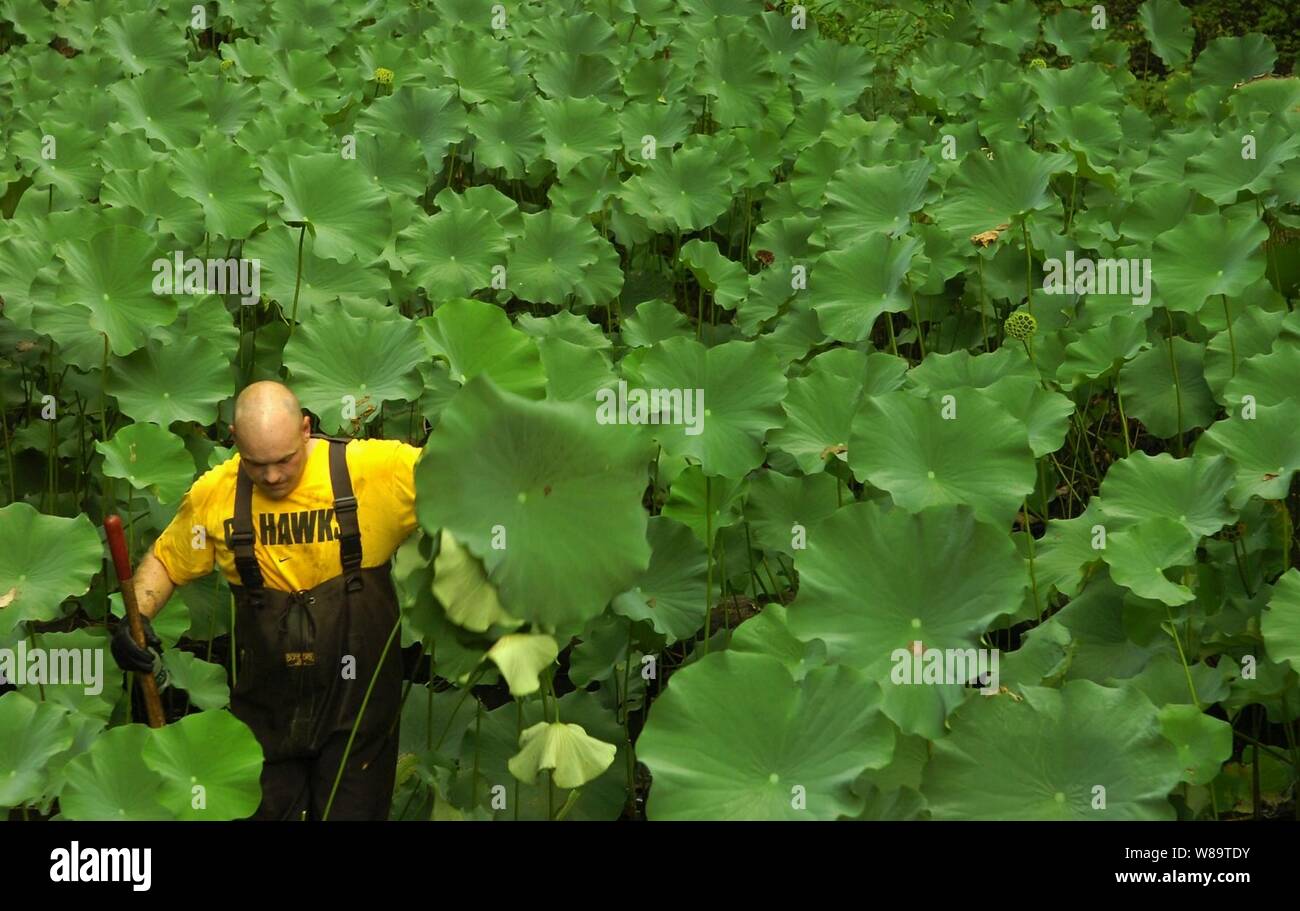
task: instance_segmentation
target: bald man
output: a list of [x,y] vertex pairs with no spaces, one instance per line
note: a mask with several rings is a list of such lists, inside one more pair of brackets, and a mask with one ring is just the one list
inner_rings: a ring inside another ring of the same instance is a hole
[[[398,639],[387,645],[400,616],[388,562],[399,544],[416,527],[414,475],[419,448],[394,440],[339,440],[314,434],[294,394],[279,382],[256,382],[239,394],[231,427],[238,453],[195,480],[168,527],[141,561],[133,580],[150,645],[161,647],[148,621],[158,615],[176,588],[219,569],[229,581],[236,601],[233,713],[249,726],[263,748],[262,801],[254,819],[322,819],[362,819],[387,819],[394,784],[402,675]],[[114,637],[113,652],[122,668],[149,672],[156,656],[134,644],[124,622]],[[346,745],[359,714],[362,719],[350,751]],[[360,707],[372,678],[376,681],[363,714]]]

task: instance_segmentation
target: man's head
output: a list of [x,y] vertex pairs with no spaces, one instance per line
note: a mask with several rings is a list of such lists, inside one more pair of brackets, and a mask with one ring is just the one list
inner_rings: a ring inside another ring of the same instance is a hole
[[282,383],[261,380],[247,386],[237,398],[234,419],[231,428],[243,465],[261,493],[271,499],[283,499],[294,490],[305,469],[310,438],[310,419],[303,414],[296,396]]

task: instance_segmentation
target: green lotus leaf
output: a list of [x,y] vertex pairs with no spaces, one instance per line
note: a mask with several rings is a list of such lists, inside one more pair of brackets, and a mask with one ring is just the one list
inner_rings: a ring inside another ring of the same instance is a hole
[[1235,661],[1221,660],[1218,666],[1212,667],[1202,662],[1194,662],[1186,665],[1175,650],[1154,654],[1139,674],[1128,677],[1107,679],[1103,685],[1115,687],[1129,687],[1142,692],[1155,706],[1210,704],[1227,698],[1230,692],[1230,679],[1240,674]]
[[728,653],[758,653],[779,659],[791,673],[795,681],[802,681],[813,668],[825,666],[827,656],[825,643],[818,638],[804,643],[790,632],[788,624],[788,609],[778,602],[767,603],[758,615],[744,622],[734,630],[727,644]]
[[1018,375],[1035,378],[1038,373],[1022,347],[1010,347],[1004,346],[990,352],[974,355],[964,350],[945,354],[931,353],[908,372],[908,379],[917,386],[931,393],[941,394],[961,392],[964,386],[979,389],[991,386],[1005,377]]
[[[506,610],[517,617],[550,626],[581,622],[601,612],[611,597],[627,589],[648,564],[650,550],[646,540],[646,514],[641,504],[648,453],[644,436],[594,421],[591,406],[577,403],[534,402],[500,390],[484,375],[471,379],[446,406],[416,468],[417,515],[426,532],[446,528],[483,562]],[[494,538],[505,545],[497,550],[490,545]]]
[[699,230],[711,224],[726,211],[731,201],[725,182],[725,173],[715,153],[703,148],[685,148],[671,152],[662,149],[646,169],[626,182],[620,196],[630,212],[644,217],[657,229],[662,226],[684,232]]
[[496,641],[486,656],[497,664],[508,683],[511,695],[516,697],[528,695],[541,689],[539,675],[555,661],[560,649],[552,636],[536,634],[507,634]]
[[887,491],[898,505],[912,513],[937,504],[968,504],[983,520],[997,524],[1009,523],[1025,496],[1034,488],[1036,468],[1025,425],[1014,420],[1002,407],[977,392],[924,398],[901,391],[886,393],[865,400],[854,419],[849,447],[849,463],[855,477]]
[[1228,385],[1244,362],[1257,356],[1269,353],[1283,331],[1288,313],[1246,309],[1234,315],[1230,333],[1226,324],[1223,330],[1214,334],[1207,344],[1205,366],[1206,381],[1211,388],[1217,401],[1223,402]]
[[578,400],[590,401],[600,389],[611,386],[616,380],[608,356],[599,350],[570,342],[558,337],[544,337],[536,340],[537,345],[547,377],[547,397],[563,401]]
[[526,784],[534,784],[541,770],[550,770],[557,787],[569,789],[580,787],[600,776],[613,764],[617,751],[614,745],[589,736],[581,725],[561,722],[539,722],[520,733],[520,752],[507,763],[511,774]]
[[284,346],[283,358],[293,387],[303,405],[319,416],[322,429],[330,433],[357,428],[368,422],[389,401],[414,401],[419,397],[420,385],[416,367],[426,356],[416,324],[403,318],[375,321],[339,313],[328,321],[315,320],[302,326]]
[[1047,208],[1056,199],[1048,191],[1048,183],[1052,175],[1066,169],[1072,157],[1059,153],[1038,154],[1022,143],[994,142],[991,159],[979,150],[968,153],[946,187],[942,201],[934,206],[934,220],[945,230],[960,237],[990,230],[1015,218]]
[[1278,342],[1269,353],[1256,355],[1241,362],[1235,376],[1231,378],[1225,386],[1224,399],[1234,411],[1234,416],[1240,416],[1248,394],[1258,406],[1274,405],[1300,397],[1300,346],[1294,343]]
[[622,337],[624,342],[633,347],[650,347],[666,339],[685,334],[689,331],[689,321],[681,312],[671,305],[659,299],[651,299],[638,304],[636,311],[622,323]]
[[1219,214],[1201,215],[1190,214],[1178,225],[1155,240],[1151,270],[1157,292],[1170,310],[1197,313],[1209,298],[1218,295],[1236,296],[1265,275],[1265,258],[1259,254],[1260,246],[1268,236],[1268,228],[1258,219],[1230,218]]
[[157,295],[152,291],[157,273],[153,266],[157,256],[156,244],[142,231],[128,226],[113,226],[97,232],[89,240],[71,240],[57,246],[66,270],[58,291],[59,302],[64,305],[79,304],[89,309],[88,327],[106,335],[113,355],[124,356],[143,346],[152,328],[169,325],[176,317],[178,307],[171,297]]
[[[109,634],[106,628],[83,627],[67,633],[42,632],[34,635],[35,646],[46,650],[51,659],[49,666],[52,670],[57,660],[65,680],[77,675],[77,658],[55,659],[59,649],[70,650],[62,653],[71,656],[76,652],[83,656],[81,663],[84,684],[52,686],[29,680],[18,688],[20,692],[33,699],[62,707],[72,713],[71,723],[77,731],[77,744],[107,726],[122,697],[124,674],[112,659]],[[52,781],[59,780],[52,767]],[[97,666],[102,654],[103,668]]]
[[180,438],[163,427],[150,423],[135,423],[122,428],[107,442],[96,442],[95,447],[104,457],[102,472],[108,477],[126,479],[135,490],[148,490],[162,503],[176,502],[187,490],[195,476],[194,463]]
[[788,477],[773,471],[763,471],[751,479],[746,500],[746,513],[755,542],[762,550],[778,552],[792,557],[806,546],[807,528],[836,511],[845,498],[852,500],[851,495],[846,495],[841,481],[826,473],[815,474],[807,477]]
[[105,391],[115,397],[122,412],[138,421],[154,423],[166,428],[174,421],[192,421],[202,424],[213,423],[217,417],[217,405],[236,392],[228,358],[205,338],[191,336],[164,343],[155,340],[124,358],[112,360],[105,382]]
[[378,256],[388,242],[392,226],[391,206],[386,195],[355,166],[338,154],[324,152],[311,155],[291,155],[282,160],[267,158],[261,162],[264,184],[284,201],[277,213],[282,220],[295,226],[305,226],[313,241],[311,249],[316,256],[342,263],[358,260],[365,264]]
[[488,213],[481,210],[442,211],[432,216],[419,218],[399,235],[398,252],[411,269],[410,278],[433,299],[442,299],[464,297],[492,283],[494,265],[504,265],[504,253],[508,246],[503,230]]
[[549,316],[540,318],[526,313],[520,313],[515,322],[516,327],[538,340],[547,339],[561,340],[572,344],[594,349],[608,349],[612,347],[612,343],[599,326],[582,316],[564,310]]
[[1041,383],[1029,377],[1009,376],[976,393],[1002,406],[1006,412],[1025,424],[1029,443],[1035,457],[1040,458],[1061,448],[1069,428],[1069,420],[1075,409],[1074,403],[1064,395],[1045,389]]
[[1116,316],[1102,325],[1086,329],[1066,345],[1062,362],[1057,372],[1057,379],[1068,388],[1078,384],[1080,376],[1091,381],[1107,374],[1118,364],[1135,355],[1146,343],[1146,327],[1138,314]]
[[205,712],[223,709],[230,704],[230,694],[225,667],[205,661],[190,653],[179,649],[169,648],[163,654],[164,664],[168,671],[172,685],[186,691],[192,704]]
[[1162,516],[1155,516],[1109,534],[1106,548],[1100,553],[1110,569],[1112,579],[1142,597],[1175,606],[1194,600],[1195,594],[1185,586],[1169,581],[1165,574],[1166,568],[1187,566],[1195,562],[1195,554],[1198,538],[1183,524]]
[[682,246],[681,258],[695,277],[701,288],[710,293],[717,306],[733,311],[748,293],[748,275],[740,264],[725,257],[714,243],[693,239]]
[[482,563],[460,544],[450,532],[444,529],[441,534],[441,545],[436,559],[432,590],[446,611],[447,618],[457,625],[474,632],[485,632],[495,625],[514,627],[521,624],[502,608],[496,589],[488,579]]
[[87,593],[92,579],[101,569],[104,552],[100,537],[85,514],[70,518],[43,515],[27,503],[15,502],[0,509],[0,605],[0,635],[8,634],[24,621],[47,621],[57,618],[63,599]]
[[264,752],[249,727],[225,711],[204,711],[183,717],[177,722],[152,731],[138,758],[159,780],[157,800],[179,820],[229,820],[247,818],[256,811],[262,799],[260,779]]
[[687,526],[664,515],[650,517],[647,524],[647,535],[651,550],[650,564],[632,588],[614,598],[610,607],[613,613],[634,621],[647,621],[671,643],[692,637],[704,625],[704,609],[706,600],[707,560],[702,542]]
[[1159,719],[1162,735],[1176,747],[1183,781],[1193,785],[1207,785],[1218,775],[1223,764],[1231,758],[1233,750],[1232,727],[1228,722],[1205,714],[1195,705],[1168,705],[1160,708]]
[[576,293],[585,279],[587,270],[597,262],[600,256],[600,239],[589,222],[548,209],[542,212],[526,216],[523,234],[516,238],[508,256],[508,286],[513,293],[526,300],[561,305],[569,294]]
[[1028,0],[1015,0],[989,8],[982,18],[983,37],[989,44],[1005,48],[1018,53],[1027,44],[1036,40],[1039,28],[1040,14],[1037,8]]
[[1191,16],[1177,0],[1147,0],[1138,8],[1138,17],[1145,35],[1155,53],[1171,69],[1179,68],[1188,61],[1194,37],[1194,31],[1191,25]]
[[[820,472],[833,460],[843,460],[848,444],[853,417],[858,409],[862,393],[862,377],[846,377],[827,370],[810,370],[808,375],[790,380],[788,393],[782,403],[787,420],[770,435],[771,445],[791,455],[805,474]],[[847,349],[831,349],[839,352]]]
[[[626,420],[632,423],[650,423],[653,437],[663,446],[666,453],[698,460],[707,474],[738,479],[763,461],[763,438],[769,429],[780,425],[780,402],[785,394],[787,382],[774,358],[753,343],[734,341],[709,349],[689,338],[669,338],[648,349],[639,349],[624,359],[624,368],[631,381],[626,396]],[[611,392],[603,397],[598,414],[623,420],[621,396]]]
[[650,769],[656,783],[647,801],[646,816],[653,820],[694,819],[833,819],[860,811],[863,802],[850,788],[863,769],[884,767],[892,755],[895,735],[880,710],[879,688],[857,671],[841,666],[812,669],[798,684],[781,661],[768,655],[725,651],[708,655],[675,674],[669,686],[653,703],[648,721],[637,742],[637,758]]
[[1138,418],[1152,435],[1166,439],[1195,428],[1207,427],[1213,420],[1217,406],[1204,374],[1205,346],[1176,336],[1172,341],[1154,345],[1127,362],[1120,370],[1118,390],[1123,397],[1128,418]]
[[[708,477],[699,465],[689,465],[672,479],[669,499],[664,505],[662,515],[687,525],[692,531],[699,542],[703,544],[715,539],[720,529],[734,525],[743,520],[742,503],[748,484],[747,480]],[[708,536],[711,527],[713,538]]]
[[1005,696],[969,699],[954,716],[950,735],[933,743],[933,756],[925,771],[922,790],[935,819],[1020,820],[1172,820],[1176,816],[1166,797],[1182,778],[1176,750],[1161,734],[1157,711],[1143,695],[1133,690],[1105,688],[1086,680],[1074,680],[1057,689],[1023,687],[1021,701]]
[[593,97],[561,97],[553,99],[537,98],[533,103],[541,124],[544,157],[554,163],[558,177],[563,179],[579,164],[589,158],[607,155],[618,146],[618,131],[616,119],[610,115],[610,107]]
[[803,44],[793,58],[794,81],[801,97],[806,102],[825,100],[836,110],[843,110],[855,102],[870,83],[870,77],[874,69],[874,64],[865,48],[833,41],[810,41]]
[[[925,649],[972,648],[991,621],[1019,605],[1027,580],[1024,565],[1005,533],[978,520],[969,508],[945,506],[930,508],[913,515],[897,509],[886,511],[877,503],[852,503],[808,530],[808,549],[795,553],[795,567],[799,574],[799,593],[789,612],[789,631],[802,640],[820,639],[826,643],[829,660],[857,667],[882,685],[885,711],[905,731],[940,737],[951,693],[942,693],[939,686],[895,685],[891,679],[899,650],[908,650],[919,640]],[[935,568],[934,572],[898,573],[901,564]]]
[[179,194],[199,204],[203,210],[205,228],[209,234],[232,238],[247,238],[266,220],[267,196],[259,186],[257,169],[248,153],[233,143],[222,143],[213,132],[199,148],[180,149],[175,156],[176,175],[171,184]]
[[9,692],[0,697],[0,729],[6,732],[0,744],[0,807],[15,807],[39,800],[45,792],[49,779],[48,762],[72,746],[74,734],[67,712],[55,705],[33,700],[18,692]]
[[[159,237],[159,242],[169,246],[195,247],[203,240],[203,211],[197,203],[178,194],[172,186],[175,170],[170,164],[156,164],[145,170],[114,172],[105,177],[100,189],[100,202],[112,207],[106,212],[116,223],[138,228]],[[172,236],[174,241],[163,241],[162,236]]]
[[1050,586],[1069,597],[1078,595],[1090,567],[1101,560],[1103,552],[1101,545],[1106,541],[1099,532],[1104,531],[1099,499],[1093,499],[1082,514],[1070,519],[1053,518],[1048,521],[1046,531],[1036,546],[1035,565],[1036,583],[1043,592]]
[[1267,606],[1261,617],[1260,628],[1270,658],[1276,662],[1289,664],[1293,670],[1300,671],[1300,571],[1292,566],[1274,584]]
[[1212,39],[1198,56],[1193,67],[1194,84],[1229,87],[1239,82],[1272,72],[1277,53],[1270,38],[1257,33],[1252,33],[1244,36],[1226,36]]
[[914,162],[897,165],[851,165],[833,178],[826,188],[826,198],[829,204],[822,223],[832,238],[851,240],[870,234],[885,233],[895,237],[907,231],[911,224],[911,213],[920,209],[925,200],[927,183],[933,168],[927,159],[922,158]]
[[911,306],[911,296],[903,286],[908,271],[922,243],[911,237],[892,239],[886,234],[873,234],[845,249],[826,253],[818,260],[809,277],[808,295],[822,329],[832,338],[847,342],[855,342],[870,336],[878,315],[908,310]]
[[1235,518],[1225,499],[1234,479],[1233,467],[1225,458],[1212,456],[1178,459],[1167,453],[1150,456],[1142,452],[1135,452],[1110,467],[1101,485],[1099,506],[1106,520],[1125,525],[1156,517],[1169,519],[1199,536],[1214,534]]
[[93,198],[103,174],[103,167],[97,147],[101,139],[81,124],[54,123],[37,130],[15,132],[12,138],[12,147],[17,156],[30,166],[33,187],[42,190],[51,186],[60,197],[70,196],[77,200]]
[[501,388],[529,398],[542,398],[546,392],[546,375],[536,342],[513,327],[504,311],[493,304],[471,299],[457,299],[444,302],[432,316],[419,322],[426,349],[433,355],[446,358],[454,380],[462,384],[481,374],[488,376]]
[[131,79],[115,82],[108,90],[121,106],[121,120],[128,128],[142,130],[151,140],[157,140],[173,152],[196,147],[207,118],[198,91],[189,80],[176,78],[172,71],[164,69],[151,69]]
[[1196,455],[1224,454],[1237,467],[1237,473],[1229,500],[1238,509],[1253,496],[1274,500],[1284,499],[1290,489],[1294,473],[1300,469],[1300,440],[1295,431],[1300,425],[1300,402],[1289,399],[1272,406],[1260,406],[1251,420],[1234,414],[1213,424],[1197,442]]
[[1253,153],[1247,157],[1243,148],[1241,132],[1233,130],[1223,137],[1216,137],[1211,146],[1201,153],[1188,159],[1186,163],[1188,185],[1221,206],[1235,203],[1240,192],[1248,191],[1257,196],[1265,192],[1286,164],[1300,154],[1300,138],[1282,125],[1265,120],[1251,129],[1249,134],[1254,143]]
[[[704,42],[701,48],[700,72],[695,87],[711,98],[710,115],[726,128],[753,124],[762,120],[778,91],[777,80],[767,62],[770,58],[754,35],[740,30]],[[851,53],[846,50],[844,56],[849,59]],[[856,74],[847,78],[852,81]]]
[[[375,261],[364,267],[358,262],[345,264],[315,255],[311,244],[304,239],[301,268],[298,263],[299,230],[280,224],[259,234],[243,247],[245,258],[258,260],[261,264],[260,279],[264,296],[278,300],[285,315],[305,323],[321,312],[332,314],[334,310],[324,306],[340,300],[384,300],[390,287],[387,274]],[[297,313],[291,308],[296,296],[298,302]]]
[[[108,728],[92,741],[89,749],[71,760],[64,771],[66,782],[59,795],[60,814],[63,818],[80,821],[102,821],[165,820],[174,818],[172,811],[162,804],[164,779],[141,760],[142,753],[156,733],[141,723]],[[212,756],[222,755],[214,750]]]
[[468,131],[474,138],[475,162],[487,168],[500,168],[506,177],[517,179],[522,178],[531,164],[537,160],[543,149],[542,131],[544,123],[534,106],[524,101],[504,101],[490,105],[478,105],[468,115]]
[[375,135],[389,133],[409,137],[419,143],[427,165],[431,170],[440,168],[450,145],[463,139],[466,133],[466,114],[464,106],[457,100],[455,91],[450,88],[403,85],[391,95],[374,100],[357,119],[357,130]]
[[1116,120],[1113,112],[1095,103],[1085,103],[1050,111],[1045,135],[1058,146],[1073,152],[1080,166],[1080,173],[1091,177],[1116,176],[1121,163],[1117,161],[1127,144],[1121,126]]

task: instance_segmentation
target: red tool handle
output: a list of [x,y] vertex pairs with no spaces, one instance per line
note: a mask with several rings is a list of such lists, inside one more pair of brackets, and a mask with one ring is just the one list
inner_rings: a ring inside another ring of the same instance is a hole
[[[137,603],[129,557],[121,519],[114,513],[105,518],[104,524],[110,551],[120,585],[127,619],[134,640],[139,647],[146,648],[143,624]],[[156,728],[161,727],[166,723],[154,676],[149,673],[138,673],[139,679],[144,696],[150,726]]]

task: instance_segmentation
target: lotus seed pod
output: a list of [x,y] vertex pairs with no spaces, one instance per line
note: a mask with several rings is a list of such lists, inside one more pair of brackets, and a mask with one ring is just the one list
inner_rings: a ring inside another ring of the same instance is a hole
[[234,59],[222,59],[219,66],[220,70],[224,71],[234,66]]
[[1012,338],[1023,341],[1033,335],[1036,330],[1036,319],[1026,311],[1016,311],[1008,316],[1004,324],[1004,328],[1007,335]]
[[383,67],[375,68],[374,77],[379,84],[384,85],[391,85],[394,78],[394,73],[390,69]]
[[1036,57],[1031,60],[1031,67],[1038,68],[1047,68],[1047,63],[1044,58]]

